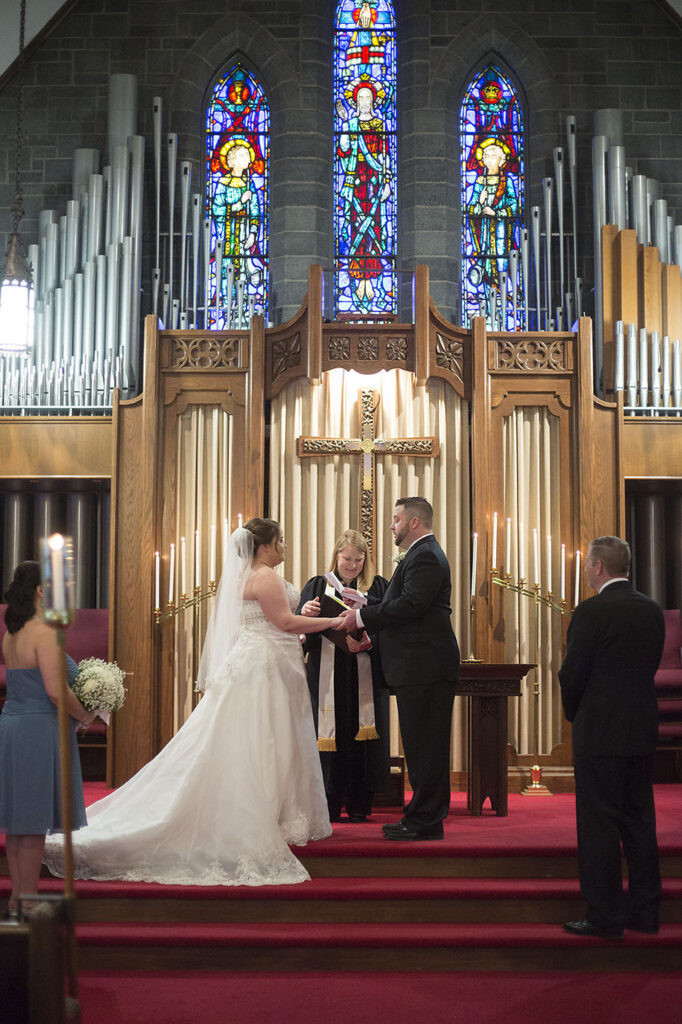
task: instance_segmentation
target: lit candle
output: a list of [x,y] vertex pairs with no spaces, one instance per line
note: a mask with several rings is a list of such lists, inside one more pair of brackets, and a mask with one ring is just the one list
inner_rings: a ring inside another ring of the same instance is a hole
[[473,538],[471,568],[471,596],[474,597],[476,593],[476,579],[477,557],[478,537],[478,533],[474,531]]
[[532,528],[533,552],[534,585],[538,586],[540,582],[539,573],[539,541],[537,529]]
[[580,579],[580,571],[581,553],[578,549],[575,554],[575,582],[574,603],[574,607],[577,607],[579,601]]
[[561,601],[565,600],[566,593],[565,588],[565,569],[566,549],[566,545],[562,543],[561,546],[561,555],[560,578],[560,595]]
[[511,518],[507,516],[506,523],[506,547],[505,572],[509,575],[511,575]]
[[525,534],[524,525],[521,521],[519,524],[519,543],[518,562],[519,566],[518,571],[520,580],[525,580]]
[[547,540],[547,588],[548,592],[552,593],[552,540],[551,535],[548,535]]
[[239,513],[238,516],[238,528],[242,528],[242,522],[243,518],[241,513]]
[[170,549],[169,578],[169,593],[168,602],[170,605],[174,601],[175,553],[175,544],[171,542]]
[[497,569],[497,542],[498,520],[498,513],[494,511],[493,517],[492,540],[492,568]]
[[64,538],[60,533],[55,533],[49,538],[48,545],[50,549],[50,560],[52,591],[52,609],[58,612],[66,611],[66,592],[64,568]]
[[154,551],[154,608],[161,608],[160,600],[161,602],[161,557],[158,551]]
[[201,570],[200,563],[200,534],[198,528],[195,532],[195,587],[199,589],[200,585]]
[[187,595],[186,576],[186,539],[183,535],[181,538],[181,595]]
[[216,575],[216,528],[215,524],[211,524],[210,531],[210,570],[209,579],[211,582],[215,581]]

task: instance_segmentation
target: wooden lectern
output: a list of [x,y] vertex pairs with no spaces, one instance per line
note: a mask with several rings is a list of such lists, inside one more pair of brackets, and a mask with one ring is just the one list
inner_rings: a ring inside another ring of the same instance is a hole
[[461,662],[456,694],[470,697],[468,720],[468,783],[467,806],[471,815],[480,817],[484,801],[488,796],[497,816],[508,816],[507,743],[507,698],[521,696],[521,680],[534,665],[530,664],[489,664],[474,662]]

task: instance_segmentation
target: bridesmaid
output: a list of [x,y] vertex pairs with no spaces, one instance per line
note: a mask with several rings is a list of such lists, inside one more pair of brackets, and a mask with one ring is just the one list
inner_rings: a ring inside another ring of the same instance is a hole
[[[7,631],[2,642],[2,652],[6,667],[7,698],[0,716],[0,831],[6,831],[6,850],[13,889],[4,918],[18,918],[20,895],[37,893],[46,832],[61,830],[61,812],[57,715],[59,650],[55,641],[54,631],[39,619],[42,591],[38,562],[26,561],[17,565],[12,582],[4,595],[7,602],[5,617]],[[71,760],[74,830],[86,824],[81,771],[76,739],[76,724],[88,727],[97,716],[84,708],[68,688],[66,709],[71,718]],[[71,684],[78,671],[76,663],[67,656],[68,679]],[[36,901],[23,900],[22,908],[28,915],[36,909]]]

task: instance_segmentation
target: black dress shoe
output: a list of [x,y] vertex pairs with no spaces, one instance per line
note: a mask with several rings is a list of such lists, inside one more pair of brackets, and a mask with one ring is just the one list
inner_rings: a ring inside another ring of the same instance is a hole
[[398,827],[385,832],[385,838],[392,841],[410,841],[433,840],[441,840],[444,838],[442,825],[429,828],[419,828],[402,822]]
[[349,814],[348,817],[349,822],[354,823],[363,823],[367,821],[367,815],[363,814]]
[[582,921],[567,922],[563,924],[564,930],[572,934],[580,936],[599,937],[609,939],[623,939],[623,929],[604,928],[598,926],[587,920],[580,920]]
[[381,826],[384,833],[387,833],[401,828],[404,824],[403,820],[399,820],[401,821],[390,823],[386,823]]

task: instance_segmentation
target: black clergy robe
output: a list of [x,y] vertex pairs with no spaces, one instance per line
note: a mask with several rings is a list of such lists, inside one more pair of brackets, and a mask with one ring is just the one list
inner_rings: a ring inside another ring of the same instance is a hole
[[[334,655],[334,691],[336,735],[336,751],[320,751],[322,768],[331,820],[338,820],[344,805],[349,816],[360,817],[370,814],[373,794],[388,789],[390,770],[389,716],[389,693],[382,674],[378,650],[373,646],[366,654],[370,657],[377,739],[355,740],[359,725],[357,656],[336,647]],[[306,637],[305,648],[307,655],[306,671],[316,729],[318,721],[320,668],[322,641],[322,634],[311,634]],[[299,608],[316,597],[321,598],[326,590],[327,582],[323,576],[315,576],[303,588]],[[367,594],[380,601],[388,585],[383,577],[376,576]],[[350,586],[358,586],[355,580]]]

